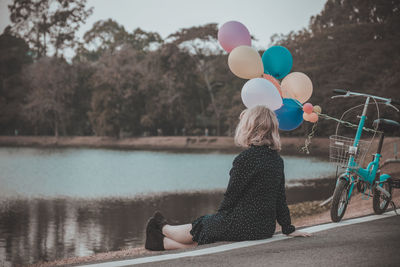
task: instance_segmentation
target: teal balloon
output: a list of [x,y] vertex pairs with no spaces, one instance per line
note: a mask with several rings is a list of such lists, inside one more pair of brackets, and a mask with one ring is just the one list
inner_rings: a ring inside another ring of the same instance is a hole
[[293,63],[293,59],[291,54],[289,50],[282,46],[272,46],[263,53],[262,60],[264,68],[264,73],[272,76],[278,79],[284,78],[290,71],[292,67]]
[[302,104],[298,101],[294,99],[288,98],[284,98],[283,100],[283,104],[281,108],[275,111],[279,124],[279,129],[282,130],[288,131],[293,130],[297,128],[302,124],[303,120],[303,115]]

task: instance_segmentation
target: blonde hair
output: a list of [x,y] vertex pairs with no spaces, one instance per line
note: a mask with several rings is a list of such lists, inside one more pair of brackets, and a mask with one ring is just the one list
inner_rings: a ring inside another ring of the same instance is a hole
[[280,151],[281,147],[280,138],[278,130],[278,121],[276,117],[275,113],[265,106],[258,105],[252,108],[243,110],[240,116],[240,121],[236,128],[234,140],[236,145],[244,147],[248,147],[253,144],[259,146],[264,145],[268,145],[271,149]]

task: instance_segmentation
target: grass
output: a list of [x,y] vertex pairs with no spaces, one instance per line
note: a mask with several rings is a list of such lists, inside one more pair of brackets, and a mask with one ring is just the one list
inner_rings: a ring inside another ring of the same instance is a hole
[[310,201],[308,202],[303,202],[295,204],[289,205],[288,205],[290,212],[292,218],[299,218],[317,214],[321,213],[330,209],[329,205],[320,206],[321,201]]

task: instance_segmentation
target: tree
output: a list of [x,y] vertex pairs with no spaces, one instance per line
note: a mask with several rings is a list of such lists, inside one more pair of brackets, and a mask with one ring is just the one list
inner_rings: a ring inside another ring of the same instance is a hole
[[93,135],[92,126],[89,119],[89,112],[91,108],[90,103],[91,105],[92,94],[94,89],[93,81],[93,76],[96,70],[96,67],[89,63],[85,62],[74,62],[72,66],[71,66],[75,74],[76,80],[76,85],[73,89],[73,92],[71,102],[67,104],[67,109],[71,110],[71,115],[67,128],[68,133],[75,135]]
[[76,43],[75,34],[81,24],[85,22],[87,18],[92,12],[93,8],[85,9],[86,0],[15,0],[9,7],[10,13],[10,19],[12,23],[12,31],[15,35],[19,36],[25,40],[35,52],[35,56],[39,58],[48,54],[50,46],[52,48],[55,56],[59,56],[60,51],[67,47],[74,47]]
[[32,60],[29,54],[29,47],[22,39],[12,36],[7,29],[0,37],[0,134],[14,134],[14,130],[17,129],[21,130],[26,125],[20,112],[26,93],[26,87],[22,80],[23,74],[22,70],[25,65],[29,64]]
[[107,21],[102,20],[95,22],[92,28],[83,35],[84,42],[79,44],[77,52],[77,57],[89,59],[92,61],[98,60],[101,55],[106,52],[112,52],[119,48],[121,48],[127,40],[129,35],[125,28],[112,19],[105,20]]
[[198,76],[196,72],[196,68],[188,54],[180,49],[174,44],[166,43],[158,50],[147,54],[146,59],[146,72],[141,84],[143,94],[146,96],[145,113],[141,121],[144,127],[151,132],[155,132],[157,128],[161,128],[167,134],[175,134],[183,128],[190,130],[196,126],[196,119],[201,108],[199,99],[203,98],[202,93],[205,90],[200,90]]
[[32,122],[36,128],[36,133],[39,126],[52,129],[55,137],[59,136],[60,129],[65,136],[66,132],[66,125],[71,115],[72,111],[67,108],[70,102],[76,82],[75,74],[70,65],[62,59],[44,57],[29,66],[25,69],[26,79],[30,89],[24,109],[24,114],[28,120]]
[[111,19],[106,20],[100,20],[95,23],[91,29],[84,34],[84,42],[79,44],[77,51],[77,58],[85,58],[91,61],[97,61],[101,55],[106,52],[113,52],[120,49],[124,46],[128,46],[138,51],[146,51],[150,49],[153,44],[160,45],[163,41],[158,33],[150,32],[146,32],[138,28],[131,33],[127,32],[124,27]]
[[[345,101],[335,100],[334,104],[330,102],[332,88],[341,88],[388,97],[396,97],[400,80],[399,63],[400,53],[398,49],[400,45],[400,34],[397,30],[400,26],[400,1],[352,1],[348,0],[340,1],[328,0],[324,8],[319,15],[311,18],[309,29],[291,33],[286,36],[279,36],[274,40],[274,44],[283,45],[291,51],[294,59],[293,71],[300,71],[309,75],[314,85],[314,91],[310,102],[321,105],[324,113],[340,117],[341,112],[360,103],[360,99],[352,98]],[[335,124],[330,121],[321,120],[318,132],[322,135],[332,134],[335,130]],[[304,124],[299,129],[285,134],[297,135],[309,131],[310,124]],[[398,121],[399,115],[386,113],[389,117]],[[346,119],[355,121],[354,113]],[[386,110],[381,106],[381,116]],[[368,122],[373,121],[374,114]],[[337,110],[337,104],[342,108]]]
[[98,62],[93,78],[94,89],[91,104],[91,109],[89,116],[95,134],[100,136],[105,135],[110,136],[121,137],[125,131],[132,134],[140,134],[140,118],[143,108],[144,100],[138,88],[143,75],[142,72],[142,66],[139,61],[137,52],[133,49],[128,47],[123,47],[121,50],[113,53],[109,52],[104,54]]
[[222,54],[222,50],[220,49],[216,38],[218,30],[217,28],[217,24],[213,23],[198,27],[194,27],[187,29],[183,29],[169,36],[169,38],[173,39],[173,43],[188,53],[191,57],[194,63],[197,68],[197,72],[202,79],[205,88],[209,94],[211,106],[215,116],[216,122],[217,135],[221,135],[221,120],[222,112],[215,98],[215,91],[217,87],[224,84],[216,78],[218,76],[218,72],[215,67],[216,67],[217,60],[221,60],[218,56]]
[[351,24],[360,24],[373,23],[384,24],[394,20],[399,20],[400,10],[400,1],[396,0],[328,0],[320,14],[311,17],[310,22],[310,28],[313,32],[322,31],[323,29]]

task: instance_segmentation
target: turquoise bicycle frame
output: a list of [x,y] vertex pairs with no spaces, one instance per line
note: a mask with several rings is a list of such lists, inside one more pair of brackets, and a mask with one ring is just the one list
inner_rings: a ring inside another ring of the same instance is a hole
[[[364,182],[368,183],[372,187],[376,183],[380,184],[384,182],[391,177],[387,174],[380,175],[379,180],[376,180],[376,177],[378,170],[381,157],[381,154],[377,153],[374,156],[374,160],[368,164],[369,165],[365,168],[360,167],[355,161],[353,155],[350,156],[347,168],[345,173],[338,178],[337,183],[338,183],[340,179],[345,179],[349,182],[350,186],[348,193],[347,200],[348,201],[350,200],[354,186],[356,178],[357,177]],[[353,145],[355,152],[357,148],[361,137],[361,136],[365,122],[367,109],[369,103],[370,97],[367,97],[357,130]]]

